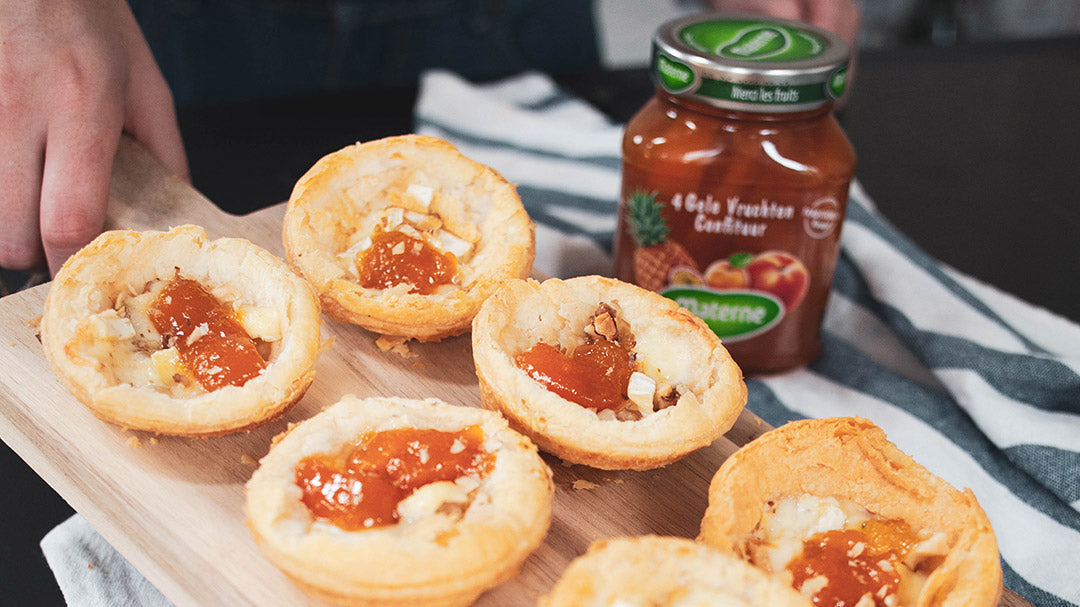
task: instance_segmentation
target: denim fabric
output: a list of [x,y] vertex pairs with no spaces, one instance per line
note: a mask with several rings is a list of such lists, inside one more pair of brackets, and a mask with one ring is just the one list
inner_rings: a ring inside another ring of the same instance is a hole
[[590,2],[578,0],[357,0],[316,1],[250,0],[130,0],[130,4],[179,105],[189,106],[346,91],[375,87],[416,86],[421,70],[434,67],[447,69],[473,80],[485,80],[532,69],[553,73],[583,71],[600,65]]

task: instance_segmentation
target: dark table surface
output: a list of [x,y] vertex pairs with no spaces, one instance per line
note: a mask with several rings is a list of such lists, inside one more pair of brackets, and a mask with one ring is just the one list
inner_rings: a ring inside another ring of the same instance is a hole
[[[839,117],[860,158],[856,176],[885,215],[916,243],[943,262],[1028,301],[1075,320],[1080,320],[1080,244],[1080,200],[1080,116],[1080,37],[964,46],[903,48],[861,53],[852,95]],[[286,199],[296,179],[320,156],[356,141],[410,132],[415,88],[216,107],[179,109],[195,186],[226,211],[242,214]],[[71,508],[5,445],[0,448],[0,462],[8,483],[0,498],[0,529],[5,547],[0,552],[0,605],[62,605],[63,599],[37,545],[42,536],[72,513]],[[643,70],[558,76],[558,81],[619,121],[627,119],[652,92]]]

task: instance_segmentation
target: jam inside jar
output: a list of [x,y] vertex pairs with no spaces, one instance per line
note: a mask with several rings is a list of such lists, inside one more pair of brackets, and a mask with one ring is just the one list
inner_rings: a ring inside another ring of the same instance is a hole
[[[660,27],[654,40],[653,71],[656,93],[627,124],[623,138],[622,189],[614,250],[616,277],[656,291],[679,302],[709,325],[745,372],[774,372],[807,364],[820,350],[820,327],[838,253],[840,232],[855,162],[854,151],[832,114],[834,101],[841,95],[848,57],[847,46],[835,35],[797,22],[704,15],[675,20]],[[770,42],[778,31],[793,40],[815,40],[816,45],[777,47]]]

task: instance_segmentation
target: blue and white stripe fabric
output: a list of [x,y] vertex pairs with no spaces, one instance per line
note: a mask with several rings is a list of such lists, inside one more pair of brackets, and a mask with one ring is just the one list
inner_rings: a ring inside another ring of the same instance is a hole
[[[903,451],[952,484],[972,489],[991,520],[998,538],[1007,586],[1039,606],[1080,605],[1080,327],[944,266],[903,236],[876,211],[870,198],[856,182],[852,187],[832,296],[827,310],[823,353],[809,368],[749,381],[749,408],[774,426],[796,418],[859,415],[875,421]],[[561,277],[591,273],[610,274],[609,260],[618,197],[621,126],[558,88],[543,74],[527,74],[494,84],[472,85],[447,72],[426,73],[416,107],[416,132],[447,138],[467,155],[498,170],[517,187],[527,209],[538,225],[537,269]]]

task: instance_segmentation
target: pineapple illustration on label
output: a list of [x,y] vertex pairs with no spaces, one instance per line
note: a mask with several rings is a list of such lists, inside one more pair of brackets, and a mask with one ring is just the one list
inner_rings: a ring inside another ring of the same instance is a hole
[[633,191],[625,201],[629,231],[637,246],[633,254],[633,266],[634,282],[644,288],[659,292],[673,280],[680,284],[701,284],[699,267],[686,249],[680,243],[667,239],[670,231],[661,213],[664,204],[657,201],[657,192]]

